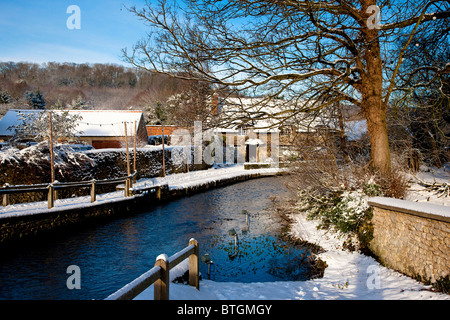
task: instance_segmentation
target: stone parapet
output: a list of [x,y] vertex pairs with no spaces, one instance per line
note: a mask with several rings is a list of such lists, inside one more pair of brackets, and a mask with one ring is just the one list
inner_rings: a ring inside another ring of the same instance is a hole
[[386,266],[413,277],[428,281],[434,282],[450,274],[450,208],[442,206],[381,197],[370,198],[369,204],[374,208],[372,221],[373,225],[373,239],[368,246],[381,261]]

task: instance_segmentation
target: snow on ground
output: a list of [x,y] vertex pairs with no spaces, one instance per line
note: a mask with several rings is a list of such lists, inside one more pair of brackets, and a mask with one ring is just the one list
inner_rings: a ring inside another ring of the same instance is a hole
[[[345,251],[341,246],[342,241],[334,231],[317,230],[317,221],[306,220],[302,213],[291,216],[294,221],[291,231],[294,236],[319,245],[326,251],[317,256],[328,264],[323,278],[306,281],[288,281],[253,283],[223,282],[217,282],[210,280],[202,280],[200,284],[200,290],[181,284],[170,284],[170,300],[260,300],[270,299],[274,300],[285,299],[293,300],[338,299],[369,299],[373,300],[392,299],[411,299],[436,300],[441,299],[450,300],[450,295],[443,294],[430,291],[430,286],[424,285],[406,276],[382,266],[372,258],[356,252]],[[244,170],[242,165],[224,168],[214,168],[207,170],[171,175],[150,179],[139,180],[133,187],[137,189],[149,186],[168,183],[170,189],[183,188],[225,178],[258,172],[264,174],[273,174],[279,169],[264,169]],[[0,208],[0,217],[9,215],[32,214],[49,211],[55,209],[47,209],[47,201],[41,202],[12,205]],[[55,207],[72,207],[91,206],[90,197],[81,197],[77,198],[55,200]],[[116,201],[123,199],[123,191],[97,195],[97,202]],[[417,194],[409,193],[409,200],[417,199],[424,202],[423,190],[415,190],[414,184],[411,191]],[[136,299],[140,300],[153,299],[153,285],[139,295]],[[171,279],[188,268],[185,260],[172,274]],[[419,173],[421,179],[436,179],[436,172],[426,173]],[[438,179],[448,180],[448,171],[438,171]],[[448,206],[449,197],[442,199],[432,199],[442,201]]]
[[[442,294],[429,291],[430,287],[422,284],[404,275],[382,266],[372,258],[356,252],[349,252],[342,249],[340,245],[343,241],[333,231],[317,230],[317,222],[308,220],[301,214],[292,215],[294,222],[292,230],[293,235],[313,243],[319,244],[325,251],[317,256],[328,264],[323,278],[306,281],[288,281],[249,283],[227,282],[217,282],[210,280],[201,280],[200,285],[200,290],[181,284],[170,284],[170,300],[176,300],[322,300],[335,299],[382,300],[450,300],[450,295]],[[152,285],[134,299],[139,300],[153,300],[153,287]]]
[[[201,280],[200,285],[200,290],[181,284],[170,284],[170,299],[175,300],[314,300],[343,299],[374,300],[450,300],[450,295],[430,291],[431,286],[423,284],[409,277],[380,265],[375,259],[357,252],[350,252],[342,248],[343,239],[334,231],[317,229],[318,222],[313,220],[307,220],[304,214],[300,213],[290,216],[294,221],[291,228],[292,235],[296,237],[321,246],[325,251],[317,256],[328,264],[323,278],[306,281],[289,281],[250,283],[226,282],[217,282],[210,280]],[[442,170],[418,173],[421,179],[449,182],[448,171]],[[421,190],[416,190],[417,186],[413,184],[408,195],[408,200],[413,200],[425,201],[430,195]],[[153,300],[153,285],[135,298],[137,300]],[[431,196],[429,201],[439,204],[450,205],[449,197],[443,199]],[[181,268],[175,271],[180,274]]]
[[440,196],[438,192],[433,191],[429,191],[419,182],[432,183],[445,183],[450,184],[450,166],[444,166],[438,169],[436,168],[421,166],[420,171],[414,174],[408,174],[408,175],[412,182],[408,193],[405,199],[416,202],[426,202],[446,206],[450,206],[450,196],[445,197],[444,195]]
[[214,167],[207,170],[191,171],[188,173],[182,173],[148,179],[144,179],[133,185],[133,188],[137,190],[146,186],[168,184],[170,189],[182,189],[193,186],[199,185],[225,179],[256,173],[264,175],[270,175],[275,174],[283,169],[274,168],[245,170],[243,165],[231,165],[233,166],[221,167]]
[[48,202],[44,201],[9,205],[5,207],[0,207],[0,219],[3,218],[15,216],[38,214],[60,210],[66,210],[85,207],[94,206],[106,202],[110,203],[122,200],[124,199],[124,191],[118,191],[109,193],[96,195],[96,202],[91,203],[91,197],[89,196],[78,197],[55,200],[54,205],[55,205],[52,209],[48,209]]

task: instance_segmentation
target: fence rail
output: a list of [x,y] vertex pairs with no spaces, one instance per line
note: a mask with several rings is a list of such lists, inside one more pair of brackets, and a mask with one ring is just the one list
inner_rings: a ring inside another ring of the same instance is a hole
[[138,172],[135,171],[134,173],[128,176],[112,179],[83,181],[75,182],[65,182],[63,183],[56,181],[52,183],[45,184],[23,185],[12,185],[6,184],[2,187],[0,187],[0,195],[3,195],[3,206],[6,206],[10,204],[9,198],[10,194],[37,192],[48,192],[48,207],[49,209],[54,207],[54,202],[56,198],[56,191],[61,189],[74,188],[74,187],[83,188],[89,187],[90,189],[91,202],[96,202],[96,187],[100,185],[104,185],[125,182],[124,196],[127,197],[132,195],[130,189],[132,185],[132,181]]
[[199,247],[198,243],[195,239],[191,239],[188,246],[170,257],[164,254],[160,255],[156,258],[155,266],[130,283],[120,289],[106,298],[105,300],[132,300],[151,285],[154,284],[154,300],[169,300],[170,270],[172,269],[187,258],[189,258],[189,285],[195,287],[199,291]]

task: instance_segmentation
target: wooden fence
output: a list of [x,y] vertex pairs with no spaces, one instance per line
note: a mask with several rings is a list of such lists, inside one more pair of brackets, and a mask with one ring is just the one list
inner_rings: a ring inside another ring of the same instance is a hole
[[124,194],[125,197],[131,196],[132,194],[130,189],[132,185],[132,181],[137,172],[135,171],[133,174],[123,177],[113,179],[84,181],[76,182],[67,182],[63,183],[55,181],[55,182],[47,184],[19,185],[12,186],[7,184],[0,188],[0,195],[3,195],[3,206],[9,205],[9,195],[12,194],[34,192],[48,192],[48,207],[49,209],[54,207],[54,202],[56,198],[56,191],[58,190],[77,187],[82,188],[89,187],[90,189],[91,202],[96,202],[96,187],[102,185],[122,183],[125,183]]
[[170,257],[164,254],[160,255],[156,258],[155,266],[151,269],[130,283],[120,289],[106,298],[105,300],[132,300],[152,284],[154,284],[154,300],[169,300],[170,270],[187,258],[189,258],[189,285],[195,287],[199,291],[199,247],[198,242],[194,239],[190,239],[188,247],[187,247]]

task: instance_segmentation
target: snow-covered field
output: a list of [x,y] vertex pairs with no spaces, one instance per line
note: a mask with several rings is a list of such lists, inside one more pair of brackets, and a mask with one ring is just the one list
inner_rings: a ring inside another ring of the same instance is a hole
[[415,174],[409,174],[409,178],[411,179],[412,183],[410,187],[410,190],[405,199],[406,200],[417,202],[424,202],[442,205],[446,206],[450,206],[450,196],[444,196],[446,195],[439,192],[430,192],[420,183],[423,182],[432,184],[436,182],[441,184],[445,183],[450,185],[450,166],[444,167],[437,169],[424,166],[421,166],[421,170]]

